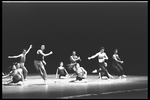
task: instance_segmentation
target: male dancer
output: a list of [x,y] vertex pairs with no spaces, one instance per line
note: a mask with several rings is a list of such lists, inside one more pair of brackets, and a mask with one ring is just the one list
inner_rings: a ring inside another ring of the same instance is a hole
[[124,77],[126,77],[126,75],[124,75],[123,69],[119,63],[123,64],[122,63],[124,62],[120,60],[122,59],[120,59],[118,53],[118,49],[115,49],[114,53],[112,57],[113,60],[112,65],[118,72],[118,76],[119,78]]
[[[105,67],[104,63],[105,65],[105,60],[108,60],[108,57],[104,51],[104,47],[101,47],[100,52],[99,52],[94,55],[90,57],[88,57],[89,60],[94,58],[98,56],[99,68],[96,70],[100,71],[101,70],[100,69],[105,72],[106,72],[106,76],[109,78],[113,78],[113,76],[109,74],[109,73]],[[100,72],[99,73],[99,77],[101,80]]]
[[46,66],[46,62],[44,61],[44,57],[52,54],[54,52],[51,51],[48,53],[47,54],[43,53],[44,49],[45,49],[45,45],[41,45],[41,49],[37,50],[37,56],[35,60],[34,59],[34,64],[37,70],[40,74],[42,78],[43,78],[45,83],[46,83],[47,78],[47,74],[45,69],[44,66],[45,64]]
[[26,56],[28,52],[29,52],[32,47],[32,46],[31,44],[29,48],[26,52],[26,49],[23,49],[23,51],[20,55],[16,56],[8,56],[8,58],[16,58],[21,57],[20,61],[20,65],[23,70],[24,79],[26,80],[27,74],[28,72],[25,66]]
[[75,70],[75,66],[80,63],[77,63],[78,59],[79,60],[81,61],[80,57],[76,56],[76,51],[73,51],[72,53],[72,57],[71,55],[70,58],[71,64],[67,65],[69,66],[69,69],[71,69]]

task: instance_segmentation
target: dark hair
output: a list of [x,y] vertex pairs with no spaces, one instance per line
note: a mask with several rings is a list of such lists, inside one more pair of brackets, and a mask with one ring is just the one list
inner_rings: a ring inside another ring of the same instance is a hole
[[24,51],[26,51],[25,47],[23,50]]
[[17,65],[18,63],[19,62],[15,62],[14,64],[13,62],[13,65]]
[[119,49],[115,48],[114,51],[118,50]]
[[105,49],[104,47],[101,47],[100,50]]
[[115,47],[114,52],[115,54],[116,50],[118,51],[117,47],[116,49]]
[[59,62],[59,65],[64,62],[61,62],[63,61]]

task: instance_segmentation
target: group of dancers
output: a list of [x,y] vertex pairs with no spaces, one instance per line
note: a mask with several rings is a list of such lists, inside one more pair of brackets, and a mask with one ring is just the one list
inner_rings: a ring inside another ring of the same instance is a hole
[[[57,68],[56,73],[56,78],[63,78],[69,77],[69,78],[75,75],[76,75],[76,81],[80,81],[87,78],[87,71],[81,66],[80,65],[77,61],[81,61],[81,58],[76,55],[76,51],[73,51],[71,56],[70,57],[70,64],[68,64],[68,68],[69,70],[73,70],[75,72],[71,75],[70,76],[64,66],[63,62],[60,62],[60,66]],[[20,55],[16,56],[8,56],[8,58],[16,58],[20,57],[20,62],[18,63],[13,64],[12,70],[7,74],[2,73],[2,77],[5,78],[10,76],[11,78],[9,82],[7,83],[17,83],[21,81],[22,81],[23,85],[25,80],[26,81],[27,80],[27,76],[28,72],[25,66],[26,56],[32,47],[32,44],[28,49],[28,50],[23,49],[23,51]],[[94,55],[90,57],[88,57],[88,60],[90,60],[96,57],[98,57],[98,68],[91,72],[96,73],[98,73],[100,79],[102,79],[102,75],[103,75],[107,76],[108,80],[109,78],[113,78],[114,77],[110,74],[109,73],[107,69],[107,64],[105,60],[108,60],[108,57],[104,51],[106,49],[103,47],[101,47],[100,51]],[[44,65],[46,65],[46,63],[44,59],[44,57],[48,56],[54,53],[51,50],[50,52],[46,54],[43,52],[45,48],[45,45],[41,45],[41,47],[36,53],[36,57],[34,61],[34,65],[36,69],[42,78],[43,78],[45,84],[47,80],[47,73],[45,69]],[[112,65],[118,72],[118,77],[126,77],[126,75],[124,75],[123,69],[120,64],[121,63],[123,63],[119,57],[117,48],[116,48],[112,57],[113,60]],[[59,77],[58,76],[59,74]]]

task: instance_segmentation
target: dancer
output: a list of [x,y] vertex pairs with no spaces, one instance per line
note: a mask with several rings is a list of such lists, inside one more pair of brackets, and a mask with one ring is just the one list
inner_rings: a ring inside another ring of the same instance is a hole
[[45,45],[41,45],[41,49],[37,50],[37,57],[34,61],[34,63],[35,67],[41,76],[43,78],[45,83],[46,83],[47,78],[47,74],[45,69],[44,66],[45,64],[46,66],[46,62],[44,61],[44,57],[52,54],[54,52],[51,51],[48,53],[47,54],[43,53],[44,49],[45,49]]
[[76,72],[72,75],[77,75],[76,78],[77,79],[70,82],[80,81],[87,78],[87,71],[82,67],[78,64],[74,67],[74,70]]
[[116,49],[115,48],[114,53],[112,57],[113,60],[112,65],[118,72],[118,76],[119,78],[124,77],[126,77],[126,75],[124,75],[124,73],[123,69],[120,64],[121,63],[122,65],[123,61],[121,61],[121,59],[119,57],[118,53],[118,49]]
[[98,56],[99,68],[97,70],[99,74],[99,78],[101,79],[100,69],[105,72],[106,72],[106,76],[109,78],[113,78],[113,76],[109,74],[109,73],[105,67],[104,63],[105,65],[105,60],[108,60],[108,57],[104,51],[104,47],[101,47],[100,52],[99,52],[94,55],[90,57],[88,57],[89,60],[94,58]]
[[73,51],[72,53],[72,57],[71,55],[70,58],[71,64],[68,64],[70,70],[73,70],[71,69],[75,70],[75,66],[80,63],[77,63],[78,59],[79,60],[81,61],[80,57],[76,56],[76,51]]
[[75,67],[76,69],[76,73],[77,75],[76,80],[82,81],[80,80],[85,79],[86,79],[87,75],[87,72],[83,67],[79,66],[79,64]]
[[64,66],[63,68],[63,62],[60,62],[60,65],[57,69],[56,74],[56,78],[57,78],[59,74],[59,79],[62,78],[66,78],[70,76],[65,68]]
[[32,46],[31,44],[29,48],[26,52],[26,49],[23,49],[23,51],[20,55],[16,56],[8,56],[8,58],[16,58],[21,57],[20,61],[20,65],[23,70],[24,79],[26,80],[28,72],[25,66],[26,56],[28,52],[29,52],[32,47]]
[[8,77],[12,78],[9,80],[7,84],[16,84],[21,81],[22,81],[24,85],[24,77],[22,73],[23,73],[23,69],[22,68],[18,68],[16,67],[18,66],[14,65],[13,64],[12,71],[11,70],[9,74],[3,76],[2,78],[6,78]]

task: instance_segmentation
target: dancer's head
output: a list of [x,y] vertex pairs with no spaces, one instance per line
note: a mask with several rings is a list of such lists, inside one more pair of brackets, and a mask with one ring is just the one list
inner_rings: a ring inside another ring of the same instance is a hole
[[63,62],[60,62],[60,66],[63,66]]
[[21,53],[25,54],[26,53],[26,49],[23,49],[23,52]]
[[118,53],[118,49],[115,49],[114,52],[116,55]]
[[100,50],[100,52],[104,52],[105,48],[103,47],[101,47]]
[[15,70],[16,69],[16,65],[13,65],[12,68],[12,70]]
[[41,50],[44,50],[45,49],[45,45],[41,45]]
[[20,68],[20,63],[17,63],[16,68]]
[[73,51],[72,54],[75,55],[76,55],[76,51]]

